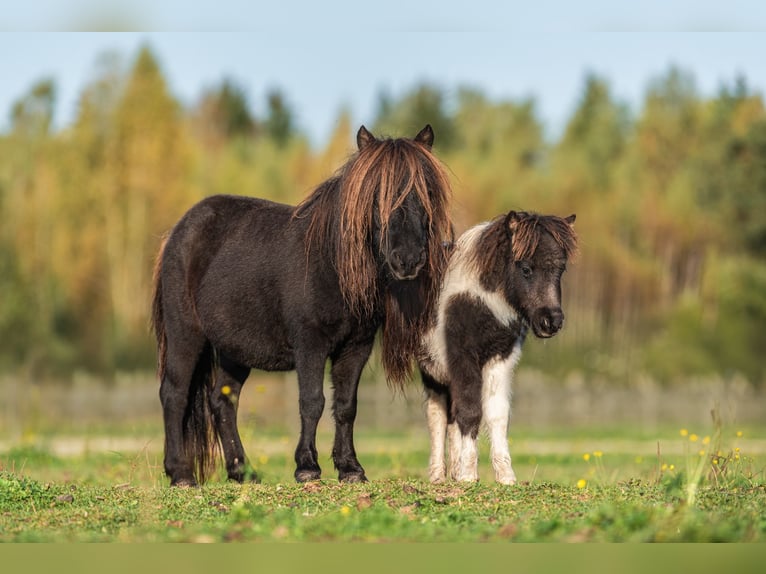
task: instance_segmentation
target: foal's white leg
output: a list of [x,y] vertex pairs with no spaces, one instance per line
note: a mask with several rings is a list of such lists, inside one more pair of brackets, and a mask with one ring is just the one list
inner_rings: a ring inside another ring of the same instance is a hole
[[483,371],[482,405],[484,422],[488,432],[490,444],[490,456],[496,479],[499,483],[511,485],[516,483],[516,477],[512,468],[507,436],[510,413],[511,387],[514,368],[520,356],[520,346],[515,346],[510,356],[503,360],[493,361],[487,364]]
[[426,390],[427,397],[426,402],[426,413],[431,445],[429,467],[429,480],[433,483],[439,483],[444,481],[446,477],[445,448],[445,444],[447,429],[447,403],[446,396],[430,390]]
[[461,443],[458,474],[456,478],[458,481],[469,482],[474,482],[478,481],[478,462],[477,439],[467,435],[461,435]]
[[463,438],[456,422],[453,421],[452,423],[448,425],[447,431],[449,458],[449,477],[454,480],[459,480],[460,470],[460,463],[462,448],[462,442]]

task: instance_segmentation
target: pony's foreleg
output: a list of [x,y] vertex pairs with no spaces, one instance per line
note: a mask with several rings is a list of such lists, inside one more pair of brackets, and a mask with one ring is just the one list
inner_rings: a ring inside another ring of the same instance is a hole
[[224,456],[228,478],[241,483],[246,479],[257,482],[258,478],[254,470],[247,464],[244,450],[238,430],[237,419],[238,403],[242,386],[249,375],[250,369],[231,361],[221,356],[215,372],[215,385],[210,391],[210,403],[211,409]]
[[301,423],[301,433],[295,453],[296,470],[294,475],[297,482],[304,482],[321,479],[321,469],[318,463],[318,455],[316,447],[316,434],[317,426],[323,412],[325,401],[323,390],[324,366],[326,359],[325,355],[302,353],[295,352],[298,358],[296,365],[299,389],[299,407]]
[[332,360],[331,376],[333,385],[333,415],[335,422],[335,436],[332,454],[334,465],[338,472],[339,481],[350,482],[367,482],[363,467],[359,463],[355,450],[353,437],[354,425],[357,412],[357,395],[359,380],[363,368],[367,361],[371,350],[372,341],[361,344],[345,347],[339,355]]
[[507,435],[510,413],[511,385],[514,367],[517,360],[517,353],[513,353],[510,357],[492,362],[486,365],[483,372],[484,382],[482,393],[482,405],[484,421],[488,432],[490,444],[490,458],[495,474],[496,482],[511,485],[516,483],[516,477],[512,468]]

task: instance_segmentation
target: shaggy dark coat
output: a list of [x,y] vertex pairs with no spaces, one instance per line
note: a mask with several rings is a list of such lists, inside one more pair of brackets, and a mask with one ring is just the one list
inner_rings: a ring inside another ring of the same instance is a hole
[[323,381],[326,360],[330,359],[336,432],[332,456],[341,481],[367,480],[354,450],[353,435],[359,377],[369,356],[377,330],[383,326],[383,363],[390,381],[399,385],[410,373],[430,306],[434,300],[446,260],[444,241],[450,239],[451,225],[448,212],[449,182],[442,168],[430,151],[434,136],[429,125],[413,139],[377,140],[362,126],[357,137],[359,150],[337,174],[322,184],[298,207],[248,197],[218,196],[207,198],[189,210],[175,226],[161,250],[156,264],[153,323],[158,342],[160,391],[165,427],[165,469],[173,485],[191,485],[203,481],[212,461],[216,442],[220,441],[229,478],[239,481],[255,475],[247,463],[237,427],[237,399],[251,368],[273,371],[297,370],[301,432],[295,455],[297,481],[320,478],[315,435],[324,408]]

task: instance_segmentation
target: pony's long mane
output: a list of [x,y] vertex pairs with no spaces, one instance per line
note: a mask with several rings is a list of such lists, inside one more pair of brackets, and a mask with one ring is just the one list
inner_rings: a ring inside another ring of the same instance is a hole
[[503,260],[510,256],[514,262],[532,258],[544,233],[549,233],[565,253],[568,260],[574,258],[578,251],[577,236],[572,226],[563,218],[551,215],[542,215],[530,212],[515,212],[516,218],[509,223],[507,215],[498,216],[486,226],[468,257],[474,266],[484,273],[490,273],[499,265],[506,264]]
[[[401,386],[411,373],[413,359],[426,324],[428,313],[436,299],[447,259],[446,242],[452,239],[453,228],[448,208],[452,189],[445,170],[426,145],[410,139],[395,139],[373,139],[352,156],[336,174],[319,186],[296,208],[295,217],[311,217],[305,244],[307,249],[314,245],[331,250],[330,257],[338,274],[341,293],[351,312],[358,317],[369,317],[382,307],[384,313],[382,346],[384,366],[389,383]],[[392,289],[383,290],[375,252],[385,246],[372,244],[374,217],[377,211],[381,241],[385,238],[391,216],[411,192],[415,194],[427,217],[428,262],[416,279],[400,284],[394,283]]]

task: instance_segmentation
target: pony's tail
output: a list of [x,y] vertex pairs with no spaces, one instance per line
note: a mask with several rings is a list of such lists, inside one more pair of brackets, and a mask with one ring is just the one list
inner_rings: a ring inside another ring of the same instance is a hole
[[213,375],[215,367],[215,353],[208,344],[199,359],[193,375],[190,387],[186,411],[184,415],[183,447],[186,455],[195,461],[195,473],[198,484],[203,484],[214,471],[219,452],[220,443],[215,424],[210,407],[210,396],[215,384]]

